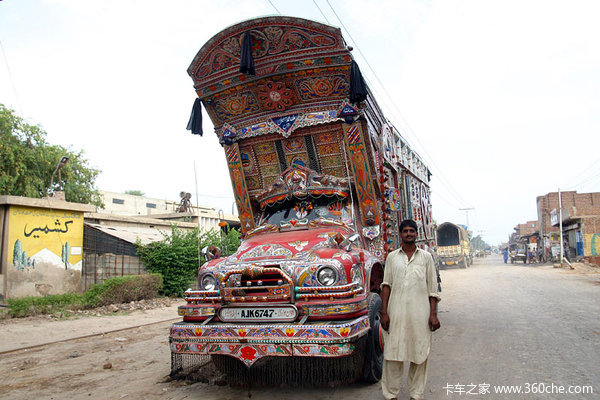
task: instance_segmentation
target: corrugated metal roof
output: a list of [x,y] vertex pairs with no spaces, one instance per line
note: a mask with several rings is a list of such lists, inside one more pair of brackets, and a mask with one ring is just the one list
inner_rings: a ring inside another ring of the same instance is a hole
[[139,237],[142,244],[147,244],[152,242],[161,241],[164,237],[162,233],[169,234],[170,230],[162,227],[160,229],[147,227],[111,227],[97,224],[85,223],[88,226],[125,241],[134,244]]

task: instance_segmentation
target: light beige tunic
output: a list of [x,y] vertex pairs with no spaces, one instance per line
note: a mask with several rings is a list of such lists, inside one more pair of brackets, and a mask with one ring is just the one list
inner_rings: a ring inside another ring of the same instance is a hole
[[402,249],[395,250],[388,255],[385,266],[384,277],[382,285],[388,285],[391,290],[387,309],[390,320],[389,332],[384,333],[384,359],[394,361],[409,361],[419,365],[427,359],[430,350],[432,334],[428,324],[430,312],[429,297],[435,297],[439,299],[436,271],[431,254],[421,249],[417,248],[410,261]]

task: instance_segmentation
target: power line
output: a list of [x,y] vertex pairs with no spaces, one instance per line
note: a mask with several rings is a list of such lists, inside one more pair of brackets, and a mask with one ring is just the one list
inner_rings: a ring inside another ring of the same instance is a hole
[[281,14],[281,13],[273,3],[271,0],[267,0],[270,4],[276,11],[280,16]]
[[453,187],[435,163],[433,158],[427,151],[425,146],[421,142],[418,137],[411,128],[406,119],[393,100],[393,99],[379,78],[377,74],[360,48],[352,36],[349,30],[348,30],[339,16],[328,0],[326,0],[327,3],[342,27],[346,32],[351,41],[353,42],[355,47],[364,60],[366,64],[390,101],[392,105],[408,129],[407,130],[422,149],[424,154],[427,156],[432,167],[436,170],[436,174],[444,181],[447,183],[451,194],[458,199],[460,203],[468,204]]
[[597,183],[596,182],[599,177],[600,179],[600,172],[596,173],[598,174],[592,176],[581,182],[573,188],[579,188],[583,187],[588,186],[591,184]]
[[313,2],[321,14],[325,19],[328,24],[330,24],[329,20],[327,18],[317,3],[316,0],[313,0]]
[[17,105],[18,106],[20,115],[24,115],[16,88],[9,65],[7,57],[1,39],[0,42],[0,49],[2,52],[3,56],[6,66],[10,82],[11,82]]
[[443,201],[450,206],[455,209],[456,209],[460,208],[455,204],[450,201],[439,194],[441,192],[437,191],[439,192],[435,192],[436,199],[437,198],[438,198]]
[[[585,169],[578,174],[577,175],[580,179],[574,184],[569,186],[565,186],[565,189],[573,189],[579,186],[590,177],[587,177],[581,178],[581,175],[583,175],[589,172],[596,164],[600,162],[600,157],[590,164],[586,169]],[[596,172],[596,170],[595,169],[592,173]]]

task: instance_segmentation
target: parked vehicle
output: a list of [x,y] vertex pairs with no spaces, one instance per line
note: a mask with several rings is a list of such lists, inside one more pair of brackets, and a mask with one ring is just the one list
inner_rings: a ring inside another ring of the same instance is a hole
[[527,247],[525,244],[516,244],[511,247],[510,256],[510,262],[514,264],[516,262],[522,261],[523,263],[527,263],[528,256],[528,252]]
[[[379,321],[381,309],[380,288],[386,254],[400,245],[398,226],[400,218],[415,218],[419,227],[418,245],[434,246],[434,239],[429,198],[429,170],[386,118],[370,95],[356,98],[356,87],[364,83],[338,28],[303,19],[277,16],[248,20],[221,31],[201,48],[188,70],[199,98],[210,116],[226,156],[241,223],[242,242],[235,254],[219,257],[218,251],[205,251],[210,260],[199,268],[198,289],[185,292],[186,304],[178,310],[184,321],[171,326],[172,371],[179,369],[190,356],[211,355],[218,368],[230,372],[238,363],[250,368],[270,357],[337,359],[352,375],[374,383],[381,378],[383,344]],[[250,38],[255,75],[240,73],[241,47]]]
[[467,230],[463,226],[449,222],[445,222],[438,226],[436,233],[438,247],[437,251],[439,259],[440,268],[444,268],[447,266],[452,266],[456,265],[465,268],[472,264],[472,256],[470,246],[470,242]]

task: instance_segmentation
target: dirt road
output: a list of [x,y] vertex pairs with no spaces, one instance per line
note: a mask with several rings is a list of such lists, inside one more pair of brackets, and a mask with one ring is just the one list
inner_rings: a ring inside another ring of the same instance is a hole
[[[600,397],[600,370],[598,359],[600,344],[600,275],[591,271],[565,271],[546,266],[503,265],[499,257],[476,261],[471,268],[442,270],[443,289],[439,312],[442,328],[434,334],[427,395],[428,399],[533,399],[591,399]],[[168,329],[171,322],[157,322],[176,317],[176,304],[170,307],[120,316],[91,317],[67,321],[51,321],[45,318],[0,321],[0,398],[17,399],[216,399],[381,399],[379,386],[358,384],[329,388],[254,388],[246,389],[169,380],[170,358],[168,343]],[[536,391],[545,390],[544,394],[495,394],[494,387],[500,385],[521,385],[522,392],[535,383]],[[576,387],[593,386],[594,394],[551,394],[552,384]],[[105,332],[139,324],[147,325],[75,340],[65,340],[83,334]],[[24,350],[10,351],[20,347],[57,341],[63,341]],[[409,398],[405,389],[399,398]]]

